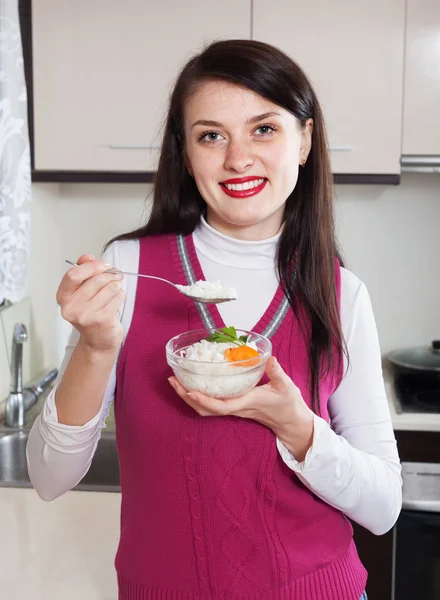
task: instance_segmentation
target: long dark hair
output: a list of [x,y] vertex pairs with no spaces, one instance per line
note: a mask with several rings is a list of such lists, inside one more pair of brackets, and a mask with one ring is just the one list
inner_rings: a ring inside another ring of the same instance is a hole
[[296,187],[286,201],[283,228],[278,247],[277,265],[281,284],[295,314],[305,310],[309,323],[304,331],[309,340],[309,379],[313,410],[319,414],[319,377],[334,371],[341,372],[344,348],[335,283],[335,259],[340,259],[334,229],[333,200],[334,194],[325,127],[321,109],[312,86],[302,69],[285,54],[273,46],[258,41],[242,40],[227,40],[213,43],[186,64],[177,79],[170,101],[157,173],[155,177],[153,206],[148,223],[137,230],[115,237],[109,243],[151,235],[170,233],[191,234],[199,223],[201,215],[206,211],[206,205],[185,165],[185,142],[183,122],[183,110],[186,100],[206,81],[217,79],[243,86],[289,111],[304,125],[309,118],[313,118],[312,146],[305,166],[300,168]]

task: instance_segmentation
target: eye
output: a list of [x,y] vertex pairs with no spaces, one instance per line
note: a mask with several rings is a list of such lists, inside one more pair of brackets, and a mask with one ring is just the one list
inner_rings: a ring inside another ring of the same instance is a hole
[[[253,132],[258,134],[257,135],[262,137],[263,136],[269,136],[273,134],[277,129],[275,126],[267,124],[263,124],[265,125],[261,125]],[[262,133],[257,133],[259,130]]]
[[214,143],[221,140],[219,139],[223,138],[223,136],[217,132],[213,131],[209,131],[201,134],[199,138],[199,141],[209,144],[210,143]]

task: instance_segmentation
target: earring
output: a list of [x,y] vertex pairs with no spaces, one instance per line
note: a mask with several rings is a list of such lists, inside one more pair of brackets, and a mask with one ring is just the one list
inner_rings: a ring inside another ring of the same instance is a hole
[[304,158],[303,158],[300,163],[303,168],[305,164],[306,163],[306,159]]

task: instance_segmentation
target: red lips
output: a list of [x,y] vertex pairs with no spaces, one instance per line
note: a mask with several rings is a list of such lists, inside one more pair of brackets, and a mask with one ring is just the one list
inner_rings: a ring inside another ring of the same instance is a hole
[[[229,196],[237,198],[246,198],[257,194],[263,190],[267,182],[267,179],[261,177],[249,176],[242,178],[235,178],[226,180],[220,183],[221,189]],[[242,184],[251,181],[257,181],[261,179],[264,179],[263,183],[258,186],[249,189],[243,190],[231,190],[226,187],[226,184]]]

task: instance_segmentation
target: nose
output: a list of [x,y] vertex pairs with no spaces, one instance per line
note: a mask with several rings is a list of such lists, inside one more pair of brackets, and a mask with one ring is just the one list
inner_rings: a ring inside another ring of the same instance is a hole
[[254,159],[250,147],[242,141],[230,141],[227,147],[224,164],[225,169],[240,173],[246,171],[249,167],[253,165]]

